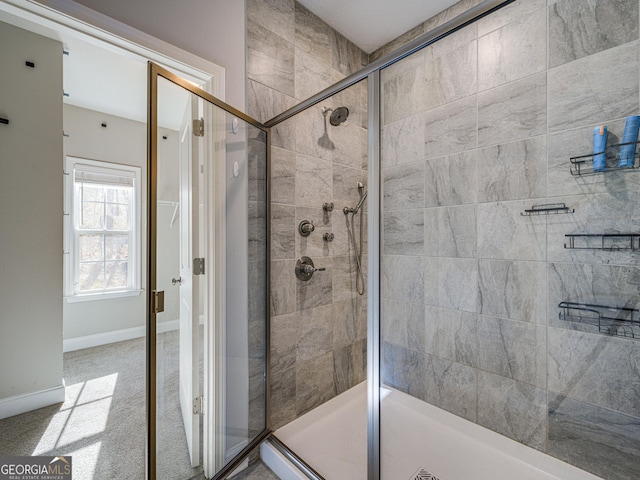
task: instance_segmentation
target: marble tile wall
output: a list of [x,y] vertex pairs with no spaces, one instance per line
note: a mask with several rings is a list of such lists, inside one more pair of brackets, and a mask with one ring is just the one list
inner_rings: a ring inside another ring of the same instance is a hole
[[[594,126],[608,124],[611,144],[621,140],[626,115],[640,114],[640,50],[637,0],[519,0],[382,71],[382,179],[383,183],[382,294],[382,381],[414,396],[607,479],[626,480],[639,477],[640,445],[640,325],[626,330],[628,337],[610,336],[591,320],[562,317],[559,302],[577,302],[635,309],[640,308],[640,253],[614,249],[607,250],[567,249],[567,233],[640,233],[640,172],[618,170],[585,177],[570,175],[569,157],[591,153]],[[370,56],[376,59],[480,2],[464,1],[405,34]],[[534,205],[563,202],[574,211],[564,215],[524,216],[520,214]],[[608,313],[618,327],[629,314]]]
[[[366,367],[366,295],[362,297],[355,293],[354,249],[349,242],[346,218],[342,211],[345,206],[355,206],[359,198],[357,183],[366,180],[367,123],[366,85],[358,84],[272,129],[271,170],[271,294],[270,302],[271,328],[271,375],[272,428],[281,426],[364,380]],[[260,121],[266,121],[362,67],[368,62],[368,56],[336,31],[294,0],[247,0],[247,68],[248,114]],[[296,260],[304,255],[311,257],[317,267],[325,267],[326,271],[316,273],[308,283],[297,280],[294,272]],[[330,125],[328,116],[323,115],[321,107],[335,108],[346,105],[350,112],[348,120],[338,127]],[[312,221],[316,230],[308,237],[301,237],[296,228],[302,219]],[[325,212],[322,208],[323,202],[334,202],[334,212]],[[333,233],[335,238],[330,244],[322,239],[324,233]],[[419,219],[398,218],[399,223],[415,223]],[[420,209],[419,221],[415,228],[422,231],[422,213]]]

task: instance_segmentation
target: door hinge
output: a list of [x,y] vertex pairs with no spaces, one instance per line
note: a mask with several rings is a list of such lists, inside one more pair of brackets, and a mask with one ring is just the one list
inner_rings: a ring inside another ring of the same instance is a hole
[[193,135],[199,137],[203,137],[204,135],[204,118],[199,118],[201,119],[194,119],[192,125]]
[[204,413],[203,409],[204,407],[204,396],[200,396],[193,399],[193,414],[196,415],[203,415]]
[[193,261],[193,274],[196,275],[204,275],[205,273],[205,259],[203,258],[194,258]]
[[159,313],[164,312],[164,291],[154,291],[152,292],[153,298],[153,313]]

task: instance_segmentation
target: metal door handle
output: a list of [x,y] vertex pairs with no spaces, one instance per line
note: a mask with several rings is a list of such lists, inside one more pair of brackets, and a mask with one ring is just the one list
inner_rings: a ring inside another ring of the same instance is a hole
[[172,285],[180,285],[182,280],[181,277],[177,277],[179,278],[173,278],[172,281]]

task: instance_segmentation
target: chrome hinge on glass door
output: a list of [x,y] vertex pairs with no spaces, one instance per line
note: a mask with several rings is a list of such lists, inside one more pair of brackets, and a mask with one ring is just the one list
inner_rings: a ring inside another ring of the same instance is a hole
[[194,119],[192,125],[193,135],[199,137],[203,137],[204,135],[204,118],[199,118],[201,119]]
[[193,399],[193,414],[196,415],[203,415],[204,411],[203,413],[204,398],[203,396],[199,396]]

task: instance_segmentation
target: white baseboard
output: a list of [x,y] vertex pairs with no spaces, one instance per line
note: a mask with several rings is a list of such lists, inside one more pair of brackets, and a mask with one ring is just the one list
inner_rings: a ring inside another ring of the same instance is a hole
[[62,385],[39,391],[0,399],[0,419],[6,418],[48,406],[64,402],[65,398],[65,388],[63,383]]
[[[63,351],[68,352],[108,344],[146,336],[146,326],[140,326],[131,328],[73,338],[63,340]],[[179,320],[172,320],[158,323],[157,328],[157,334],[179,329]]]

